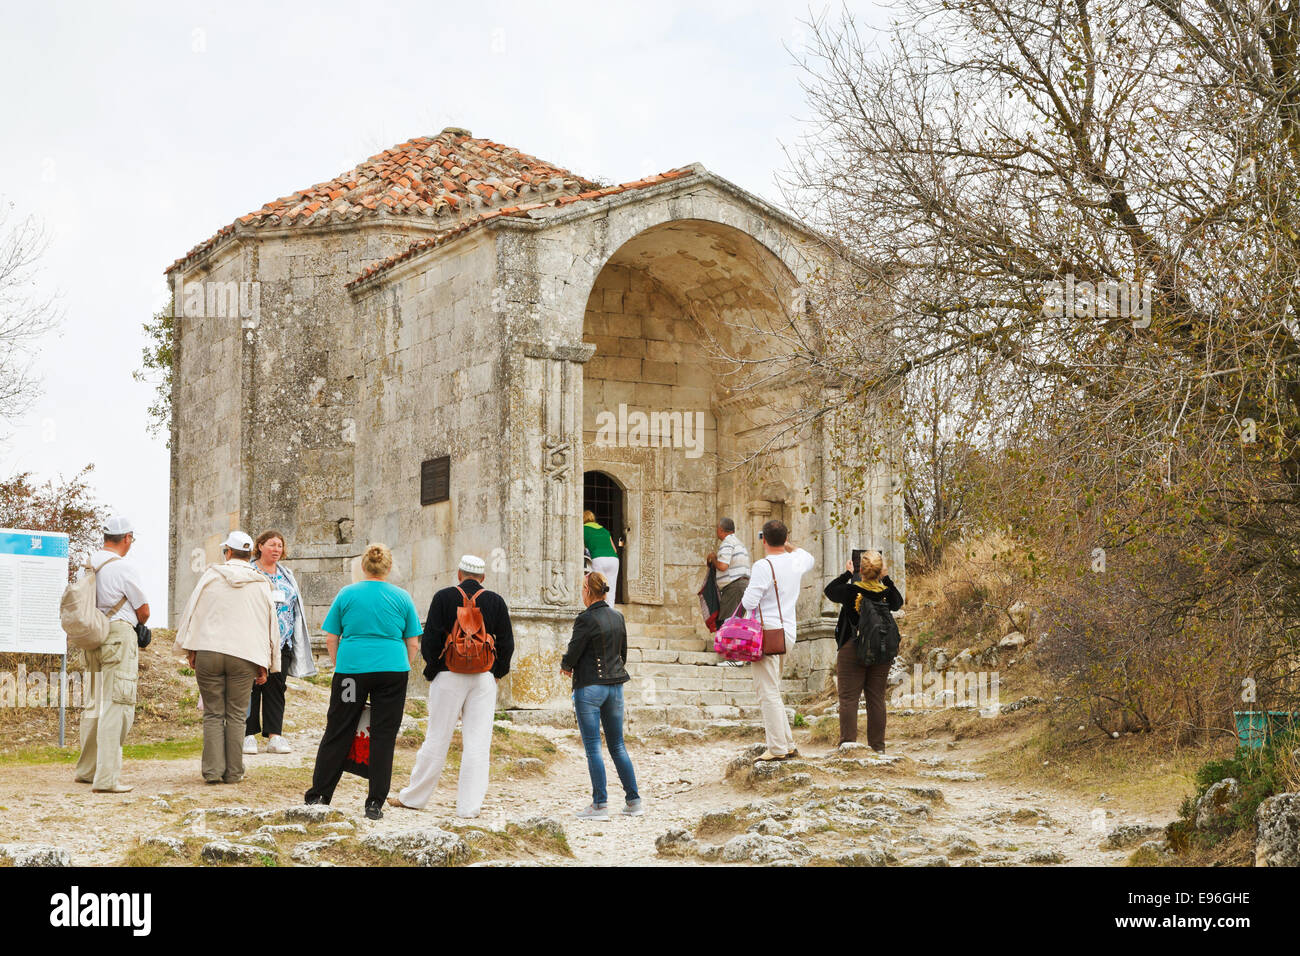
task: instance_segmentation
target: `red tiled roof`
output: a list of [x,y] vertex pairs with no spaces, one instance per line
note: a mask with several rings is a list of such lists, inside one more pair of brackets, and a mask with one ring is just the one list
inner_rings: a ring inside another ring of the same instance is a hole
[[689,174],[693,171],[687,167],[672,170],[621,185],[588,190],[574,195],[564,195],[551,200],[537,201],[490,210],[466,219],[431,237],[417,241],[404,251],[368,267],[352,281],[346,284],[346,288],[351,289],[421,252],[443,244],[492,219],[507,216],[526,216],[535,209],[561,206],[576,202],[597,199],[653,185]]
[[581,195],[599,189],[599,185],[572,172],[490,140],[472,138],[466,130],[450,128],[435,137],[417,137],[374,156],[343,175],[265,204],[261,209],[241,217],[189,251],[166,270],[168,274],[188,261],[208,252],[239,227],[293,226],[352,221],[365,217],[413,215],[447,219],[450,224],[475,209],[546,195]]

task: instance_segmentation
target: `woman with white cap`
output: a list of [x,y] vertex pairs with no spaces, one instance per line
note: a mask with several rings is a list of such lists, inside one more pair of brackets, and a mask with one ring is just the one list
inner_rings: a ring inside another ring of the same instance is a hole
[[457,721],[461,722],[463,747],[457,794],[457,815],[466,819],[479,816],[489,782],[489,763],[498,681],[509,672],[514,643],[508,608],[503,598],[482,586],[486,570],[483,559],[469,554],[463,556],[458,567],[458,585],[439,590],[433,597],[420,645],[426,664],[424,675],[429,681],[427,736],[417,755],[409,785],[388,802],[393,806],[421,810],[429,801],[437,785]]
[[222,546],[225,563],[210,566],[200,578],[180,618],[174,645],[194,669],[204,708],[204,741],[200,772],[208,783],[238,783],[244,775],[243,747],[245,722],[254,683],[265,684],[268,674],[280,671],[280,635],[268,579],[251,566],[253,539],[241,531],[232,531]]

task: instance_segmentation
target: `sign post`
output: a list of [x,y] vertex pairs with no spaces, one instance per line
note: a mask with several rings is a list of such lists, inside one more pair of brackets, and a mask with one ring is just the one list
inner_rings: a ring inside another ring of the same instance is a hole
[[60,746],[64,746],[66,711],[66,636],[61,628],[59,610],[62,596],[68,584],[69,536],[63,533],[0,528],[0,652],[59,655],[61,659],[59,696],[60,720]]

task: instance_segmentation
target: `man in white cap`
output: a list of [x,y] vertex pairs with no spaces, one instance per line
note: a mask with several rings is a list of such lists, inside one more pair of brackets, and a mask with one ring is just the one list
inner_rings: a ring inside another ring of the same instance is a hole
[[134,788],[120,784],[123,744],[133,724],[138,674],[138,649],[135,625],[147,622],[150,612],[137,566],[124,560],[136,538],[131,522],[123,516],[113,516],[105,523],[103,548],[92,555],[89,563],[96,571],[96,605],[110,619],[109,635],[100,648],[86,652],[87,668],[92,675],[92,693],[81,718],[80,729],[81,750],[75,773],[76,782],[91,783],[95,792],[126,793]]
[[200,578],[180,618],[175,646],[195,671],[204,709],[204,740],[200,771],[207,783],[238,783],[244,775],[243,747],[245,722],[254,683],[265,683],[268,673],[280,672],[280,635],[269,581],[250,564],[254,541],[243,531],[232,531],[222,545],[224,564],[210,566]]
[[[490,752],[498,681],[508,673],[515,642],[505,599],[482,586],[486,569],[484,559],[468,554],[462,557],[457,572],[458,584],[438,591],[432,600],[420,644],[426,664],[424,675],[429,681],[427,736],[417,755],[409,785],[388,802],[392,806],[423,810],[437,785],[458,719],[462,725],[462,756],[457,795],[457,815],[464,818],[478,817],[488,786]],[[489,638],[495,655],[479,656],[485,638]]]

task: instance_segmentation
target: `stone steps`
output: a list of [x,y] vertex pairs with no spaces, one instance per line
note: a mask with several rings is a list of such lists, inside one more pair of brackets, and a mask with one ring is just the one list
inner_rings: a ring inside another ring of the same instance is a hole
[[[672,625],[645,625],[629,621],[628,626],[628,669],[633,679],[625,686],[625,699],[630,707],[657,708],[695,707],[705,719],[704,711],[711,708],[726,708],[758,712],[749,666],[722,666],[720,657],[706,648],[706,641],[694,626]],[[806,685],[802,680],[782,680],[782,693],[790,700],[806,693]]]

